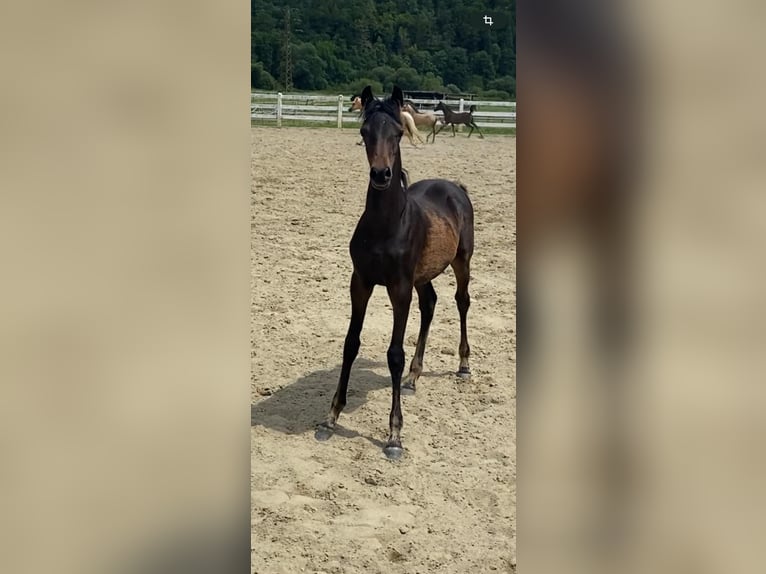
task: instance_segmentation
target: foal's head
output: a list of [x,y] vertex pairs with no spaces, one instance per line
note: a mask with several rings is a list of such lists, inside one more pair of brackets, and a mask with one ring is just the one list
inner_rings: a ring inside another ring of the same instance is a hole
[[370,167],[370,183],[373,188],[380,190],[388,188],[393,176],[393,169],[399,156],[399,144],[403,131],[400,116],[403,100],[403,95],[400,87],[394,87],[391,97],[384,100],[377,99],[373,96],[371,87],[367,86],[363,92],[361,98],[364,109],[363,115],[364,121],[360,131],[365,143],[367,156]]

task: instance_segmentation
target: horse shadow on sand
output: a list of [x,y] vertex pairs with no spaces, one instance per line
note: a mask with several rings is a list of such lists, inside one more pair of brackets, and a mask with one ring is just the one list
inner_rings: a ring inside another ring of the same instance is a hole
[[[335,392],[340,374],[341,364],[332,369],[315,371],[276,391],[268,397],[259,399],[251,405],[251,427],[260,426],[287,434],[302,434],[315,429],[317,424],[326,418]],[[372,391],[391,387],[389,374],[381,375],[371,370],[373,368],[385,367],[385,363],[372,361],[359,357],[354,363],[350,377],[347,395],[347,403],[337,427],[336,435],[351,438],[362,435],[343,426],[342,422],[343,416],[352,413],[366,402],[368,394]],[[372,442],[382,447],[385,443],[366,437]]]

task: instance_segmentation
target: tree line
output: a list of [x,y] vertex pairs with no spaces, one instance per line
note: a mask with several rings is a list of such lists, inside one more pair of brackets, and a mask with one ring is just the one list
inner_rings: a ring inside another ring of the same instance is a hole
[[[372,85],[375,93],[388,92],[395,83],[406,90],[431,90],[452,93],[467,92],[494,99],[513,99],[516,93],[515,0],[342,0],[338,2],[318,2],[310,0],[251,0],[251,88],[268,90],[285,89],[287,53],[291,62],[292,87],[297,90],[328,91],[339,93],[358,93],[366,85]],[[483,16],[489,12],[493,18],[493,26],[484,24]]]

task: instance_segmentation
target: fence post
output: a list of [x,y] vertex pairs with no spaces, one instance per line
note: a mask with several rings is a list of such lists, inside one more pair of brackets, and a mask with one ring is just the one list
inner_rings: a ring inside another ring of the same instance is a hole
[[[464,99],[462,98],[460,98],[459,108],[459,112],[464,112]],[[461,123],[458,127],[458,131],[462,133],[463,129],[463,125]]]
[[276,109],[277,121],[277,127],[281,127],[282,123],[282,101],[283,95],[280,91],[277,95],[277,105]]
[[338,95],[337,122],[338,129],[342,129],[343,125],[343,95]]

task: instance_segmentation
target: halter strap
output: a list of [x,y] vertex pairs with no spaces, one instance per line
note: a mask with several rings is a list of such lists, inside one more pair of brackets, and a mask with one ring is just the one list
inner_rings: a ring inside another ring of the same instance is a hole
[[410,180],[408,172],[405,168],[401,167],[400,169],[401,175],[401,183],[404,191],[406,192],[409,186],[409,182]]

